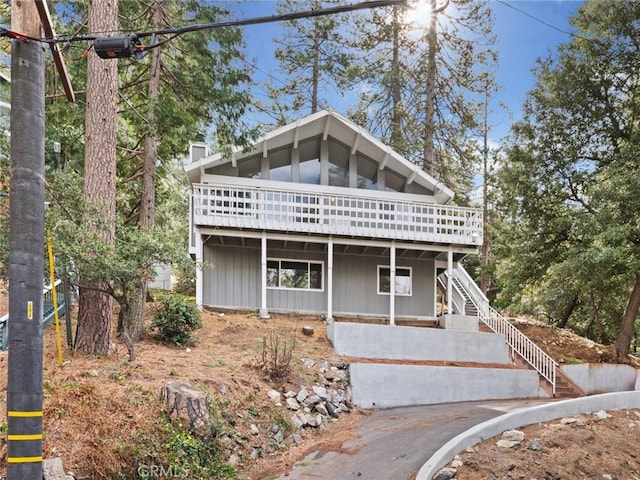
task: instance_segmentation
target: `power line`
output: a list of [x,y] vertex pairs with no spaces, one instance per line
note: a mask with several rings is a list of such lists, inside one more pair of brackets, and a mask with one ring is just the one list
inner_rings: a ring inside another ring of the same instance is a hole
[[593,42],[595,40],[590,39],[569,31],[556,26],[540,18],[505,1],[501,0],[496,0],[496,2],[514,10],[526,16],[539,23],[559,32],[572,37],[584,40],[589,42]]
[[[228,27],[235,27],[294,20],[305,18],[310,18],[367,9],[391,6],[404,6],[408,5],[408,0],[367,0],[359,3],[343,5],[318,9],[243,19],[188,25],[183,27],[133,33],[116,37],[80,36],[59,35],[50,39],[34,37],[0,27],[0,35],[23,40],[30,40],[53,44],[86,41],[93,41],[95,46],[96,40],[103,40],[107,43],[118,40],[122,41],[122,51],[113,51],[113,57],[124,57],[137,56],[146,51],[160,46],[183,34],[205,30]],[[149,45],[143,45],[138,39],[151,37],[153,42]],[[156,37],[160,35],[170,35],[166,39],[156,42]]]

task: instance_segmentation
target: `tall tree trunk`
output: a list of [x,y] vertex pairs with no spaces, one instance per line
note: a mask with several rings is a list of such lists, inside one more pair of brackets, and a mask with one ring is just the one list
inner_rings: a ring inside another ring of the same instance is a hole
[[[104,241],[113,244],[115,240],[116,189],[116,142],[118,85],[117,80],[117,60],[101,60],[94,51],[89,51],[87,70],[85,133],[85,171],[83,195],[86,203],[99,207],[101,213],[100,224],[105,225],[99,231]],[[90,287],[80,289],[78,320],[75,349],[87,354],[108,354],[111,344],[111,321],[113,306],[112,297],[95,289],[106,290],[105,285],[93,278],[87,278],[82,281]],[[89,34],[109,35],[117,32],[118,22],[118,0],[94,0],[89,3],[88,20]]]
[[313,55],[314,55],[312,71],[312,87],[311,110],[311,114],[317,113],[318,109],[319,81],[319,48],[320,40],[316,35],[314,38],[314,46]]
[[436,0],[430,0],[431,16],[427,36],[428,46],[426,96],[426,106],[423,139],[424,144],[423,159],[423,170],[433,176],[435,172],[434,151],[435,119],[435,91],[436,69],[437,35],[436,29],[437,23],[436,4]]
[[423,140],[424,144],[423,155],[423,170],[431,175],[435,175],[435,144],[434,140],[435,134],[435,103],[436,75],[437,70],[436,57],[438,49],[437,40],[437,16],[447,8],[449,1],[448,0],[440,7],[437,6],[437,0],[429,0],[431,12],[429,28],[427,35],[428,46],[427,61],[426,105],[425,114]]
[[615,347],[617,358],[622,361],[628,361],[628,354],[635,328],[635,323],[640,307],[640,273],[636,275],[633,287],[630,294],[621,323],[620,331],[616,339]]
[[605,345],[609,345],[611,343],[610,339],[605,330],[600,317],[599,312],[600,305],[595,299],[594,295],[592,293],[591,298],[591,302],[593,314],[593,322],[597,329],[599,338],[601,343]]
[[401,145],[403,137],[402,126],[401,102],[400,57],[400,28],[399,7],[395,6],[393,8],[393,25],[392,23],[393,37],[391,75],[391,90],[392,112],[390,139],[391,146],[395,151],[400,152],[405,150]]
[[[157,129],[157,119],[155,108],[158,101],[160,89],[160,46],[151,50],[150,75],[148,87],[148,101],[149,105],[146,117],[149,130],[145,138],[144,147],[143,169],[139,225],[140,229],[148,229],[155,224],[155,187],[157,154],[158,150]],[[133,343],[139,341],[143,332],[145,306],[148,290],[148,281],[147,277],[142,277],[131,297],[131,302],[128,306],[128,313],[122,318],[123,330],[121,337],[127,344],[130,355],[130,362],[136,358],[133,352]],[[162,26],[163,11],[162,0],[155,0],[152,5],[153,15],[152,30],[160,30]]]
[[489,203],[488,194],[488,179],[489,175],[488,168],[488,157],[489,153],[488,144],[488,86],[485,94],[483,124],[483,150],[482,154],[483,158],[483,240],[481,251],[481,283],[480,285],[482,293],[486,296],[489,289],[489,280],[488,269],[489,261],[490,241],[488,233],[488,207]]

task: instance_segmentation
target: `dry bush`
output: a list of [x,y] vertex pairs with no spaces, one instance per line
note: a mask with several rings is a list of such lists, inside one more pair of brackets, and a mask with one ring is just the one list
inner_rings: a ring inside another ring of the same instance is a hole
[[272,328],[263,336],[262,353],[262,367],[268,374],[272,380],[282,380],[287,378],[290,372],[290,365],[293,354],[297,344],[297,336],[284,329]]

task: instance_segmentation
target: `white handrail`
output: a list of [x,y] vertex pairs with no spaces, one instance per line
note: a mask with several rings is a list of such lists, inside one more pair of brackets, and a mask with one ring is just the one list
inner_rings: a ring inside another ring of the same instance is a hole
[[490,306],[488,301],[477,285],[462,266],[458,266],[453,272],[453,277],[456,283],[465,290],[470,299],[477,308],[479,319],[495,332],[504,335],[506,343],[511,347],[512,351],[518,354],[528,363],[544,378],[551,384],[553,396],[556,392],[556,372],[558,365],[553,359],[525,335],[508,321],[497,311]]

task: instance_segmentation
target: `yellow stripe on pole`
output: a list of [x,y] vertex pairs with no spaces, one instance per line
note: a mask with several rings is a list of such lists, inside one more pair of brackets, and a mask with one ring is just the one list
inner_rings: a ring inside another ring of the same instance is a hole
[[7,417],[25,417],[23,418],[32,417],[42,417],[44,412],[40,411],[8,411],[7,415],[9,416]]
[[61,341],[60,326],[58,313],[57,294],[55,283],[54,261],[50,231],[48,229],[47,234],[47,239],[49,263],[50,277],[52,291],[52,296],[54,313],[57,344],[58,359],[60,367],[63,363],[63,359]]
[[15,464],[22,463],[42,463],[44,457],[40,456],[35,456],[33,457],[8,457],[7,459],[7,463]]
[[42,440],[43,438],[43,434],[17,434],[13,435],[7,435],[7,439],[10,441],[23,441]]

